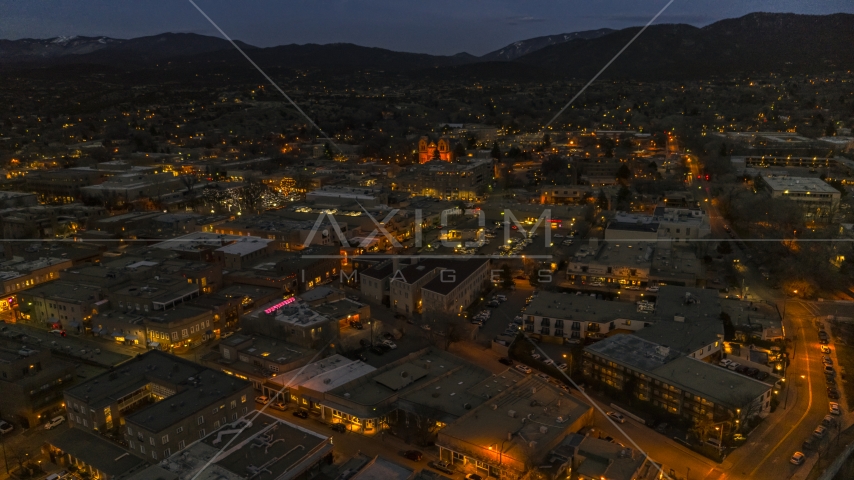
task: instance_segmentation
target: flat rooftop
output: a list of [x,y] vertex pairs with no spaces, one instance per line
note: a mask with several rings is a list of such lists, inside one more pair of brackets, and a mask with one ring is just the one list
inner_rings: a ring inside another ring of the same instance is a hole
[[598,356],[605,358],[641,371],[651,371],[678,357],[679,353],[666,347],[631,334],[617,334],[609,337],[585,347],[585,350]]
[[557,319],[605,323],[619,319],[646,321],[652,321],[653,314],[645,312],[638,312],[636,304],[631,302],[614,301],[594,298],[587,295],[574,295],[551,292],[541,291],[524,311],[522,315],[531,315]]
[[[177,473],[180,480],[244,480],[251,477],[256,480],[283,480],[297,477],[321,458],[332,451],[331,438],[263,413],[250,414],[222,427],[165,460],[165,469]],[[227,444],[227,449],[222,451]]]
[[774,192],[793,193],[823,193],[840,195],[840,191],[831,186],[819,178],[807,177],[775,176],[762,177],[762,179]]
[[352,480],[407,480],[413,476],[414,470],[379,456],[377,456],[357,473],[349,479]]
[[590,406],[576,399],[537,377],[527,376],[497,396],[490,398],[478,408],[474,408],[463,416],[440,431],[440,443],[443,436],[474,446],[472,450],[480,450],[496,443],[503,444],[508,438],[508,433],[513,433],[512,439],[503,446],[503,455],[524,464],[532,455],[534,460],[547,452],[532,452],[528,445],[530,441],[545,446],[566,434],[565,429],[592,410]]
[[651,374],[669,383],[711,400],[715,403],[740,408],[746,403],[766,393],[773,386],[747,376],[739,374],[722,367],[689,357],[680,357],[652,371]]

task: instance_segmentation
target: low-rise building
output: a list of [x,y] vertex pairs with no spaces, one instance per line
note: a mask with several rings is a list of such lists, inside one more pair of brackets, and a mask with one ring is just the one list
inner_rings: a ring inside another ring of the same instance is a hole
[[480,195],[492,178],[493,168],[491,160],[472,160],[456,163],[440,160],[432,160],[420,165],[414,166],[408,172],[398,175],[392,184],[393,190],[443,199],[458,200],[474,200]]
[[[332,462],[333,450],[332,438],[263,413],[252,416],[231,421],[217,429],[213,429],[180,452],[175,451],[163,461],[163,470],[177,474],[179,479],[216,480],[241,480],[249,478],[269,478],[277,480],[292,480],[316,477],[322,466]],[[228,444],[228,450],[222,450]]]
[[36,350],[4,338],[0,345],[0,387],[2,391],[0,398],[0,415],[5,420],[20,424],[25,428],[34,427],[45,422],[62,411],[63,390],[73,385],[76,381],[76,365],[54,358],[48,348]]
[[760,182],[770,194],[771,198],[778,198],[791,200],[804,209],[805,217],[823,219],[830,217],[838,206],[841,196],[841,192],[819,178],[783,176],[762,176]]
[[566,435],[592,423],[593,419],[593,408],[554,386],[536,377],[528,377],[512,383],[508,382],[505,390],[492,396],[478,407],[474,407],[454,422],[439,431],[437,443],[441,459],[462,467],[473,464],[480,476],[507,479],[521,479],[532,465],[538,465],[548,457],[550,451],[560,443]]
[[97,314],[100,307],[105,304],[101,289],[95,286],[83,285],[59,280],[31,288],[18,294],[19,315],[22,320],[53,328],[59,323],[61,329],[80,332],[84,330],[93,315]]
[[109,436],[126,448],[128,452],[154,463],[166,458],[219,428],[245,415],[254,408],[251,383],[156,350],[151,350],[112,370],[65,390],[65,403],[69,422],[73,429]]
[[338,337],[339,332],[338,321],[321,314],[312,308],[298,297],[291,296],[283,300],[276,301],[263,305],[259,308],[241,317],[241,325],[251,331],[299,345],[305,348],[322,349],[332,340]]

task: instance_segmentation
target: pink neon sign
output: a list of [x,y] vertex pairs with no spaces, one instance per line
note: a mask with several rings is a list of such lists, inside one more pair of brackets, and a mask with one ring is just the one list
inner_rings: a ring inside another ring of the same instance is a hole
[[291,297],[268,308],[264,310],[266,314],[270,314],[283,307],[292,303],[296,301],[296,297]]

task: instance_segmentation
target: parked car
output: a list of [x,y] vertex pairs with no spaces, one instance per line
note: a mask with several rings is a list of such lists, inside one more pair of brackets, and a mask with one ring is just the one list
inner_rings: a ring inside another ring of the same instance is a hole
[[381,342],[381,345],[384,345],[393,350],[393,349],[397,349],[397,345],[393,342],[390,340],[383,340],[385,341]]
[[841,410],[838,403],[834,402],[829,402],[829,412],[833,415],[841,415]]
[[308,418],[308,412],[305,410],[300,409],[293,412],[292,415],[296,417],[304,419]]
[[825,374],[835,376],[836,374],[834,367],[829,365],[825,365],[824,368]]
[[795,465],[801,465],[803,464],[805,459],[805,455],[801,452],[795,452],[792,456],[789,462]]
[[827,394],[829,399],[832,400],[839,400],[840,396],[838,390],[833,389],[835,390],[828,390]]
[[373,353],[379,356],[383,355],[384,354],[386,350],[382,348],[378,345],[373,345],[369,350]]
[[826,415],[823,419],[821,423],[822,425],[826,427],[830,427],[836,424],[836,420],[833,416],[829,415]]
[[814,438],[810,437],[805,440],[802,444],[802,449],[807,450],[812,450],[816,449],[818,445],[818,441]]
[[831,348],[825,345],[821,345],[820,348],[822,353],[827,354],[831,354]]
[[747,368],[745,372],[746,375],[754,378],[759,374],[759,370],[755,368]]
[[48,430],[52,429],[60,425],[65,422],[65,417],[63,416],[57,416],[53,418],[50,421],[45,424],[45,429]]
[[533,370],[529,367],[525,365],[521,364],[518,364],[514,367],[526,374],[531,374]]
[[625,423],[625,417],[621,414],[617,412],[611,411],[610,411],[605,414],[614,420],[619,423]]
[[234,332],[232,331],[227,331],[221,335],[221,339],[226,339],[234,335]]
[[255,397],[255,402],[258,403],[262,405],[267,405],[265,404],[269,403],[269,398],[265,396],[259,396]]
[[654,285],[652,286],[648,286],[646,289],[646,291],[654,293],[659,291],[659,287]]
[[431,326],[427,324],[423,324],[422,323],[421,328],[426,331],[431,331]]
[[423,457],[423,453],[417,450],[408,450],[404,452],[403,451],[403,456],[408,459],[414,461],[421,461]]
[[500,357],[498,361],[504,365],[513,366],[513,362],[508,358],[504,357]]
[[670,431],[670,427],[671,428],[667,422],[660,422],[655,428],[656,431],[662,434],[665,434]]
[[741,365],[740,365],[734,369],[735,372],[741,374],[746,375],[749,367]]
[[11,424],[5,421],[0,420],[0,434],[5,434],[10,432],[15,428]]
[[756,376],[757,379],[761,381],[762,381],[768,378],[769,376],[770,375],[766,372],[760,371]]
[[829,385],[836,385],[837,383],[834,378],[834,377],[830,375],[826,375],[826,383]]
[[355,320],[353,320],[349,322],[349,323],[351,327],[356,329],[358,330],[362,330],[364,327],[361,321]]
[[453,475],[455,472],[454,465],[446,461],[434,461],[429,463],[430,467],[448,475]]
[[720,359],[719,365],[726,368],[727,367],[734,362],[728,359],[722,359],[721,361]]
[[281,402],[276,402],[271,405],[271,408],[281,411],[285,411],[287,410],[287,406],[285,403]]
[[731,362],[726,368],[730,370],[734,371],[741,366],[740,364],[736,362]]
[[818,426],[813,432],[813,436],[820,439],[824,437],[826,434],[827,430],[826,428],[822,426]]
[[556,366],[560,370],[565,370],[569,367],[568,366],[566,363],[562,363]]

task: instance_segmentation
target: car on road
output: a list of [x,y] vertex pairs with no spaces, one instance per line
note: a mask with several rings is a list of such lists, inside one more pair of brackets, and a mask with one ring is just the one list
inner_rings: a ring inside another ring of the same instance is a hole
[[805,455],[801,452],[795,452],[790,459],[790,463],[794,464],[795,465],[801,465],[803,464],[805,459]]
[[521,364],[518,364],[514,367],[518,370],[526,374],[531,374],[533,370],[529,367],[525,365]]
[[625,423],[625,417],[621,414],[617,412],[611,411],[610,411],[605,414],[608,416],[618,423]]
[[416,462],[421,461],[423,457],[423,453],[417,450],[408,450],[404,452],[403,451],[403,456],[408,459]]
[[260,404],[262,405],[266,405],[270,400],[268,397],[264,396],[258,396],[256,397],[255,398],[255,402]]
[[813,436],[820,439],[824,437],[826,434],[827,430],[826,428],[822,426],[818,426],[813,432]]
[[347,426],[342,423],[334,423],[330,425],[330,428],[334,431],[341,433],[346,433],[347,429],[346,427]]
[[508,358],[504,357],[500,357],[498,361],[503,364],[509,366],[513,366],[513,361]]
[[15,428],[11,424],[5,421],[0,421],[0,434],[5,434],[10,432]]
[[292,415],[296,417],[304,419],[308,418],[308,412],[305,410],[300,409],[293,412]]
[[50,421],[45,424],[45,430],[49,430],[59,426],[60,425],[65,422],[65,417],[61,416],[57,416],[53,418]]
[[841,410],[839,404],[835,402],[829,402],[829,412],[833,415],[841,415]]
[[285,411],[287,410],[287,406],[285,403],[281,402],[276,402],[271,405],[271,408],[281,411]]

